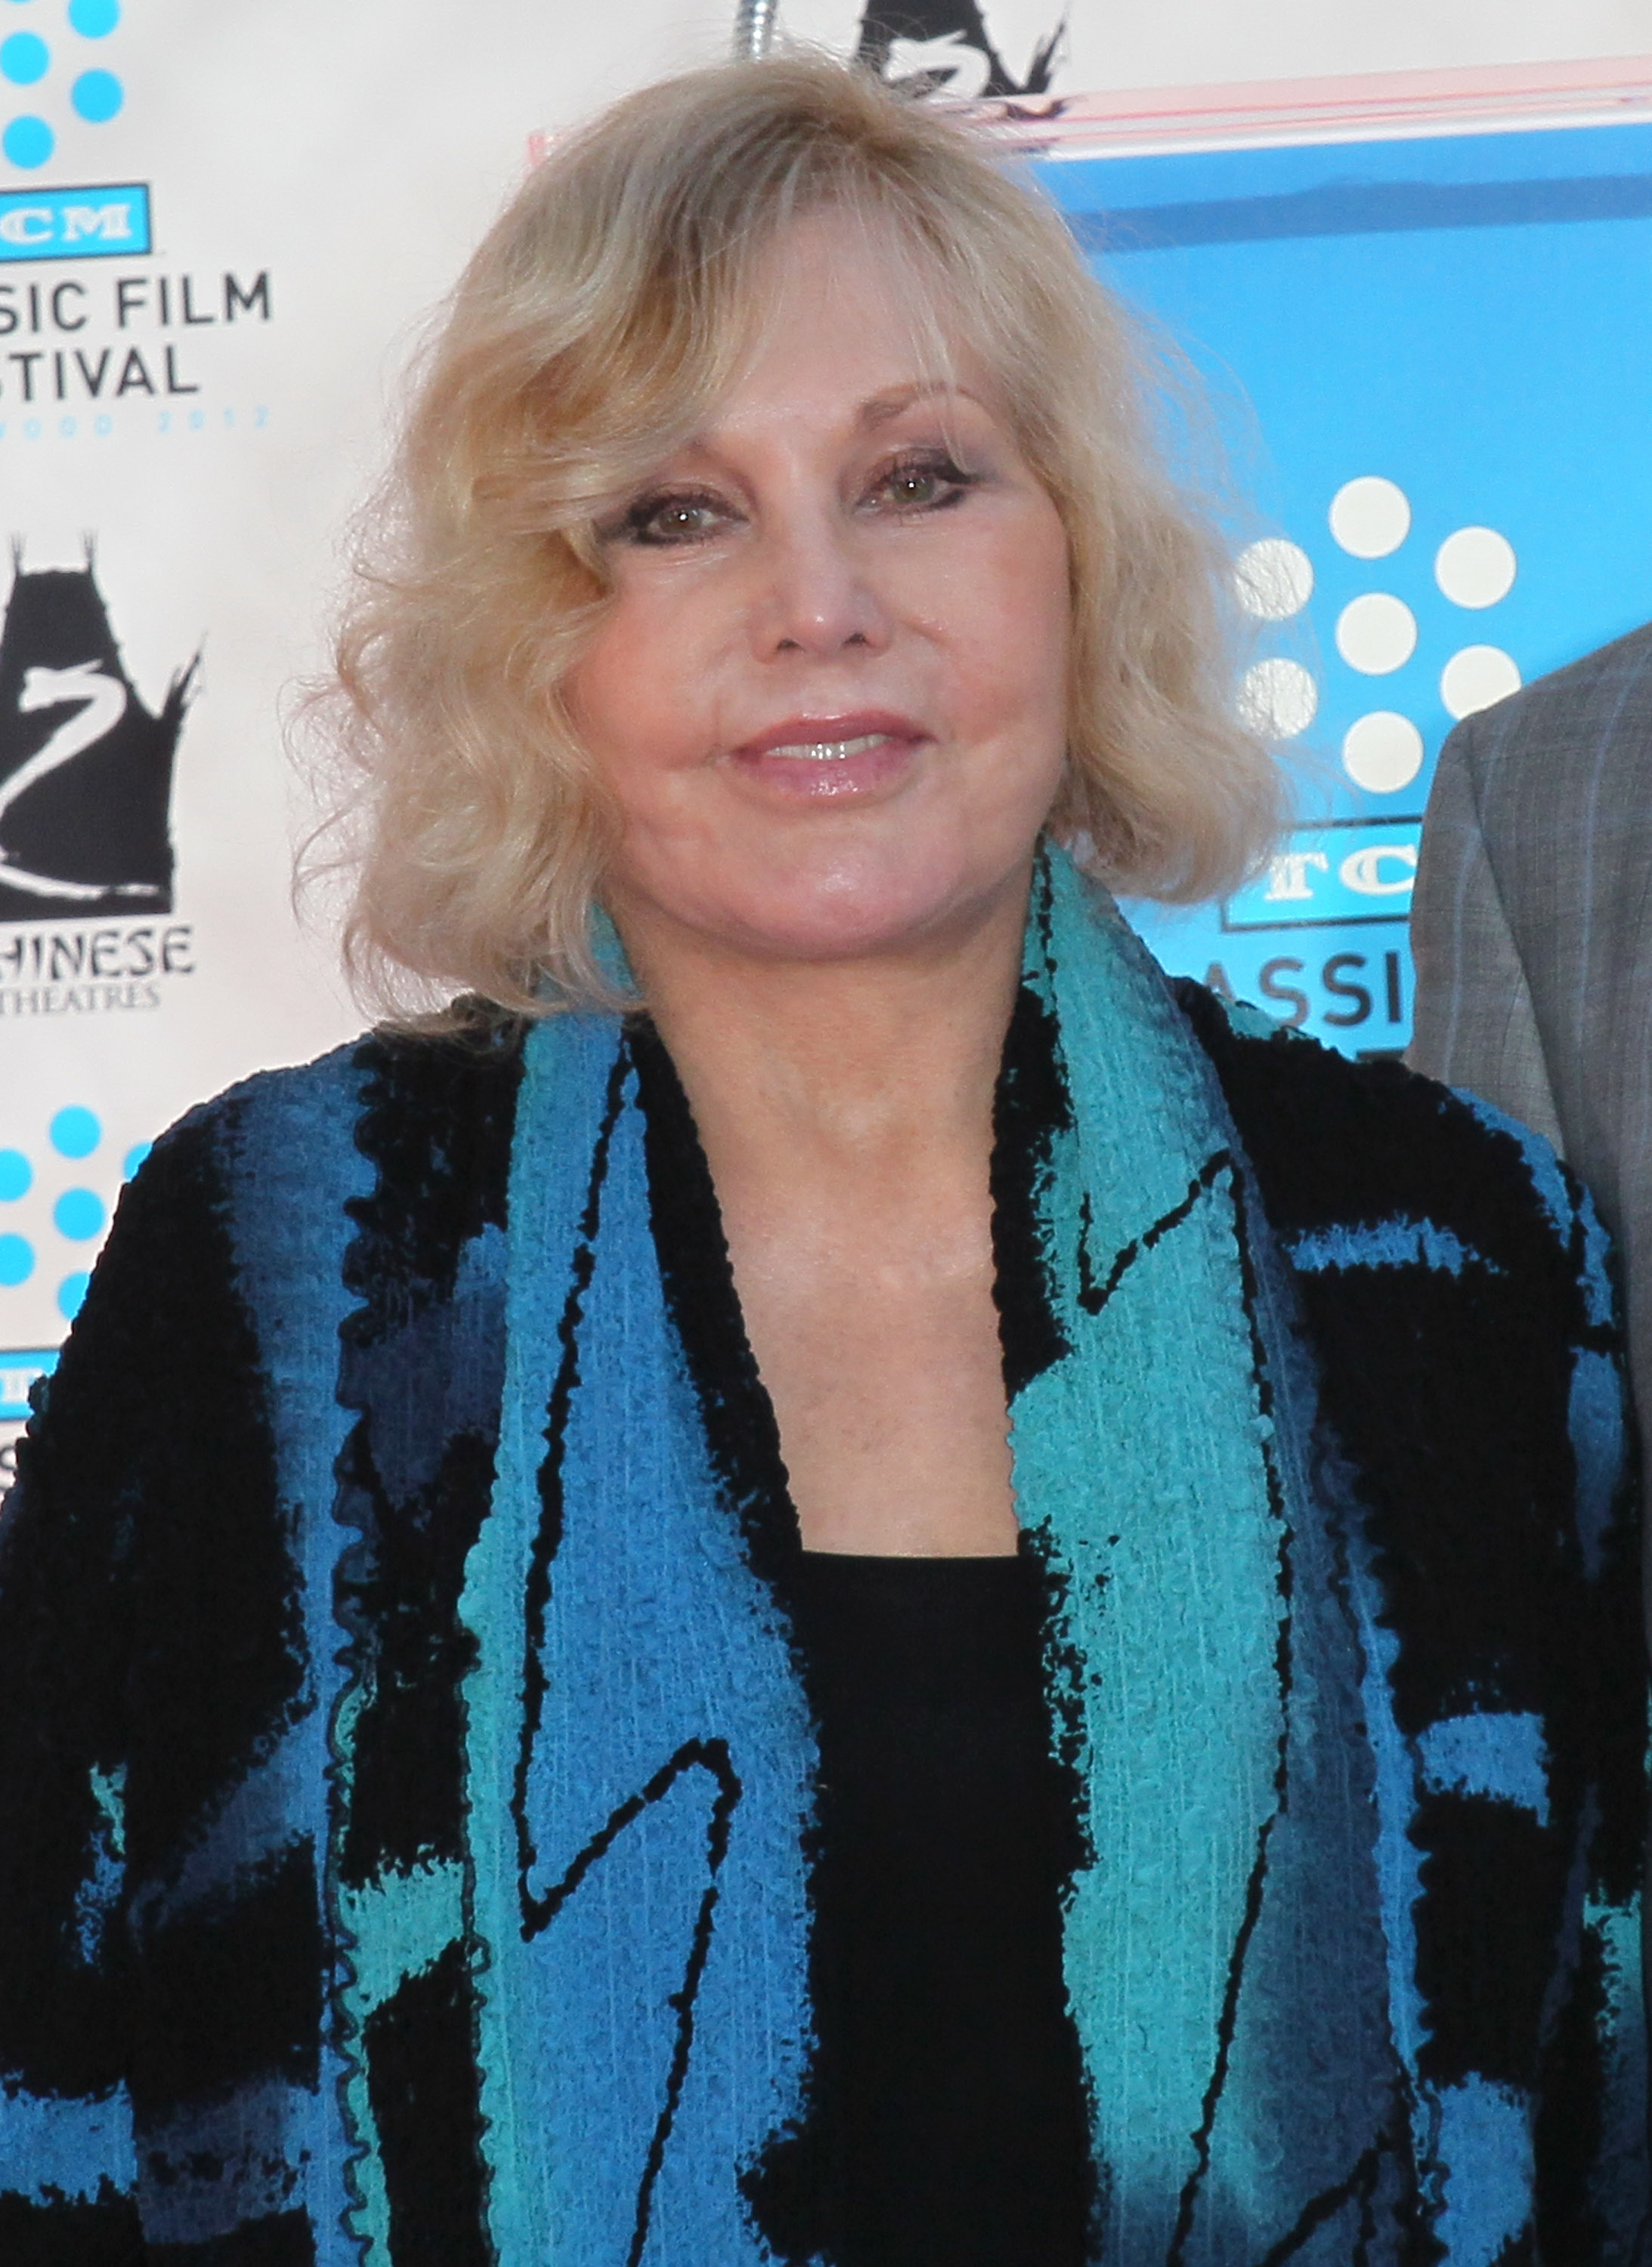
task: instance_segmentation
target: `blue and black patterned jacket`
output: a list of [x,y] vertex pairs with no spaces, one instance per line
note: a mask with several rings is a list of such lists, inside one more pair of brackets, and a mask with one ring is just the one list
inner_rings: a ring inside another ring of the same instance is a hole
[[[0,2253],[4,2267],[125,2267],[135,2261],[298,2267],[363,2256],[346,2224],[361,2200],[341,2117],[335,1983],[349,1955],[351,1899],[387,1867],[441,1882],[463,1856],[459,1587],[492,1486],[502,1378],[504,1207],[522,1033],[506,1025],[472,1044],[373,1037],[309,1068],[258,1077],[181,1122],[129,1187],[88,1298],[24,1449],[0,1534]],[[1294,1281],[1340,1456],[1384,1592],[1387,1689],[1409,1761],[1422,2079],[1531,2104],[1536,2216],[1488,2267],[1618,2267],[1639,2256],[1646,2167],[1639,2009],[1626,2010],[1644,1823],[1645,1697],[1638,1582],[1620,1466],[1617,1328],[1600,1305],[1600,1236],[1574,1184],[1509,1128],[1391,1063],[1357,1065],[1233,1017],[1198,987],[1176,987],[1213,1064]],[[455,1953],[388,1990],[363,2040],[393,2267],[482,2267],[489,2259],[466,1963]],[[1393,2135],[1392,2238],[1367,2226],[1380,2168],[1362,2156],[1268,2260],[1407,2267],[1461,2257],[1409,2139]],[[667,1101],[652,1119],[657,1209],[690,1274],[703,1166],[672,1167]],[[341,1706],[356,1709],[348,1799],[334,1770]],[[725,1393],[681,1317],[703,1394]],[[1024,1306],[1005,1331],[1037,1339]]]

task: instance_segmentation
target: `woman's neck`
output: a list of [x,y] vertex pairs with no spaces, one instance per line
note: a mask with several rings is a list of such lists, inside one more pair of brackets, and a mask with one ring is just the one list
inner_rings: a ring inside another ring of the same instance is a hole
[[770,1397],[805,1548],[883,1555],[985,1555],[1013,1551],[1016,1537],[995,1283],[990,1172],[995,1081],[1019,976],[1024,902],[941,950],[830,964],[756,962],[693,949],[663,950],[646,923],[620,921],[635,970],[686,1092],[715,1184],[747,1338]]
[[823,962],[753,956],[679,929],[669,935],[644,913],[621,910],[620,929],[653,1018],[682,1080],[715,1172],[739,1158],[791,1179],[810,1161],[874,1159],[990,1141],[993,1097],[1021,966],[1024,899],[1011,899],[963,933],[904,950]]

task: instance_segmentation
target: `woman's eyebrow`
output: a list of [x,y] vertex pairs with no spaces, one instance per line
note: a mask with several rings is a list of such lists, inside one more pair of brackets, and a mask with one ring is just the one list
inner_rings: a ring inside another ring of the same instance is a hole
[[863,429],[873,429],[893,420],[919,400],[943,395],[978,401],[980,398],[953,381],[940,378],[921,381],[872,396],[861,405],[856,422]]

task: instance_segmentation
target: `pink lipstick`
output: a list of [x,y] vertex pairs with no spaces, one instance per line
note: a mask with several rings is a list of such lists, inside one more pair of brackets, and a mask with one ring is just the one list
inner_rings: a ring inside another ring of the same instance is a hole
[[910,718],[892,712],[867,711],[837,715],[788,718],[733,750],[733,762],[745,775],[798,798],[841,800],[882,787],[899,776],[930,736]]

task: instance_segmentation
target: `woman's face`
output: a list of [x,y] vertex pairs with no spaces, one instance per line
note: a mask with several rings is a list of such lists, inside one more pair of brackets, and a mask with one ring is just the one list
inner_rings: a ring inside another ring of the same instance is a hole
[[925,370],[902,302],[903,268],[840,215],[800,222],[778,241],[761,281],[767,324],[746,370],[696,437],[601,523],[615,590],[610,612],[569,686],[572,712],[624,824],[606,896],[622,926],[661,941],[681,930],[741,953],[819,961],[940,942],[1019,903],[1037,835],[1056,795],[1064,759],[1069,607],[1066,539],[1054,505],[1024,459],[986,373],[965,356],[943,384]]

